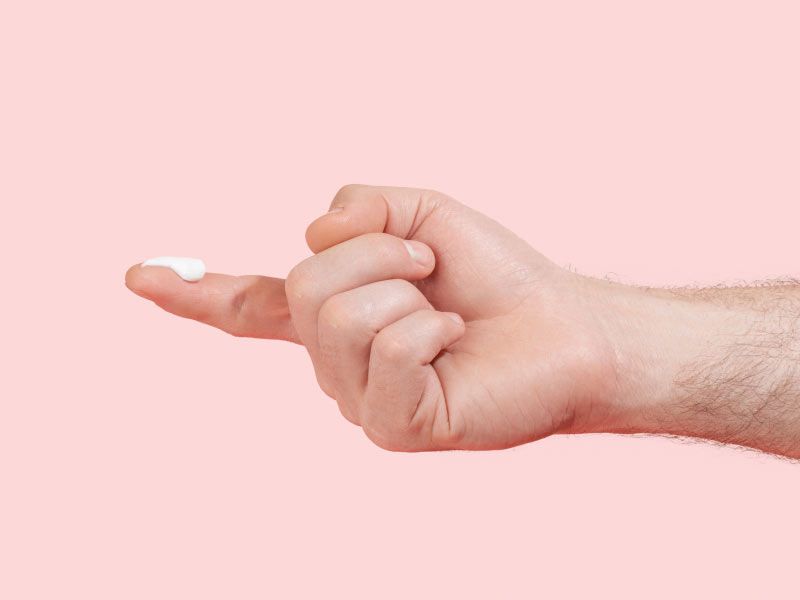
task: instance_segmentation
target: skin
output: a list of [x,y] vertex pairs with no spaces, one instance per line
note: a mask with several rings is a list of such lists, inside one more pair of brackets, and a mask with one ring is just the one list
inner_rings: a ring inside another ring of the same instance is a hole
[[184,282],[167,268],[132,266],[125,277],[128,288],[174,314],[204,322],[234,335],[291,341],[306,346],[322,390],[337,401],[342,414],[382,448],[403,451],[507,448],[557,433],[606,432],[686,435],[742,445],[795,457],[800,456],[800,288],[793,284],[710,290],[658,290],[633,287],[582,276],[558,267],[500,224],[440,193],[418,189],[348,185],[337,193],[329,211],[309,225],[305,238],[314,255],[295,266],[285,280],[270,277],[209,274],[197,283]]

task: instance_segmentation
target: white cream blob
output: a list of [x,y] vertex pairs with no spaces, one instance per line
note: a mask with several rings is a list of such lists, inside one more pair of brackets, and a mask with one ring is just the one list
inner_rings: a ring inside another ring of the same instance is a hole
[[184,257],[163,256],[149,259],[140,264],[143,266],[157,266],[170,268],[183,279],[187,281],[194,282],[200,280],[205,274],[205,264],[201,259]]

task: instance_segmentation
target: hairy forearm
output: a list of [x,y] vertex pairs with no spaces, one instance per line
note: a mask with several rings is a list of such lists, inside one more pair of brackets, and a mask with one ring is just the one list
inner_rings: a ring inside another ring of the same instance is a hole
[[610,301],[618,318],[605,321],[613,341],[619,366],[618,409],[606,428],[610,431],[655,433],[697,437],[756,448],[793,457],[800,457],[800,285],[783,283],[751,287],[667,290],[628,288],[614,284],[616,300]]

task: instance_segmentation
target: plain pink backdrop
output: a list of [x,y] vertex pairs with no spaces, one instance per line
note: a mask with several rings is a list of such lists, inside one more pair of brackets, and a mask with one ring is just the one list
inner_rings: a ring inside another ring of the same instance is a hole
[[0,403],[0,599],[256,598],[797,597],[797,542],[800,537],[800,466],[749,452],[657,438],[608,436],[556,437],[505,452],[392,455],[372,445],[319,390],[302,347],[237,338],[167,314],[127,291],[122,278],[128,265],[161,253],[201,256],[213,271],[283,275],[308,253],[302,234],[342,184],[350,182],[435,187],[494,217],[558,262],[582,272],[645,284],[715,283],[800,275],[798,232],[800,189],[800,16],[797,2],[235,2],[10,0],[0,4],[0,248],[3,256]]

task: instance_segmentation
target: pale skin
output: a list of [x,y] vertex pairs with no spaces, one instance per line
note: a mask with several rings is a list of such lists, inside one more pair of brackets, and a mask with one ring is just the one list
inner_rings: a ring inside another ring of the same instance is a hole
[[759,287],[694,290],[645,289],[582,276],[555,265],[502,225],[440,193],[420,189],[350,185],[337,192],[329,211],[309,225],[305,238],[314,255],[295,266],[286,278],[208,274],[195,284],[183,281],[167,268],[132,266],[125,277],[128,288],[174,314],[200,321],[239,336],[291,341],[306,346],[322,391],[336,400],[342,414],[378,445],[389,450],[502,449],[558,433],[604,432],[668,434],[701,438],[750,447],[795,458],[800,457],[800,287],[790,282]]

